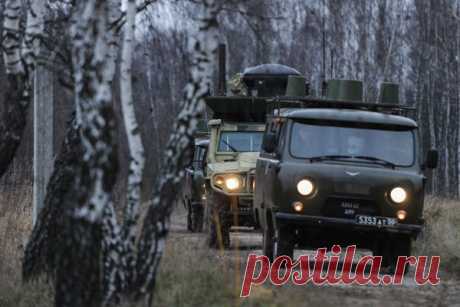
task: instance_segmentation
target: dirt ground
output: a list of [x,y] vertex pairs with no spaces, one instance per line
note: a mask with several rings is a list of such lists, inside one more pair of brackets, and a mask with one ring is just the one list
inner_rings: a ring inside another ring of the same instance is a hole
[[[280,287],[271,286],[267,283],[261,286],[254,287],[249,298],[243,299],[239,297],[247,255],[251,253],[261,253],[261,235],[254,232],[235,232],[231,234],[232,247],[227,250],[211,250],[207,247],[205,234],[193,234],[186,231],[185,218],[185,210],[180,206],[175,210],[171,222],[171,232],[160,268],[158,283],[153,296],[154,306],[198,306],[333,306],[460,306],[459,234],[460,206],[458,202],[441,202],[435,201],[428,205],[427,214],[434,220],[428,220],[429,226],[417,246],[416,253],[429,255],[440,254],[443,268],[440,285],[419,287],[411,279],[410,274],[402,286],[315,286],[311,285],[297,286],[290,284]],[[52,288],[45,280],[36,283],[23,285],[20,277],[22,253],[31,229],[31,186],[0,186],[0,307],[44,307],[53,305]],[[145,306],[145,304],[131,305],[124,306]],[[305,251],[296,251],[297,256]]]
[[[263,286],[255,287],[248,299],[241,299],[234,296],[232,301],[222,302],[226,306],[267,306],[307,306],[319,304],[323,306],[428,306],[460,306],[460,283],[458,279],[445,272],[441,272],[441,283],[437,286],[417,286],[413,279],[413,270],[404,280],[403,286],[361,286],[353,285],[319,286],[308,285],[304,286],[296,286],[289,284],[279,287],[273,286],[266,282]],[[210,262],[217,266],[221,266],[223,273],[233,272],[236,282],[231,282],[226,286],[235,288],[233,293],[239,293],[247,257],[249,253],[261,254],[261,235],[256,232],[232,232],[231,237],[231,248],[227,250],[208,251],[211,258]],[[197,248],[206,249],[205,240],[205,234],[196,234],[188,233],[185,229],[185,213],[179,208],[172,220],[172,232],[168,243],[169,251],[178,247],[193,250]],[[297,258],[301,254],[309,254],[313,251],[301,251],[297,250],[293,258]],[[185,251],[182,256],[188,257]]]

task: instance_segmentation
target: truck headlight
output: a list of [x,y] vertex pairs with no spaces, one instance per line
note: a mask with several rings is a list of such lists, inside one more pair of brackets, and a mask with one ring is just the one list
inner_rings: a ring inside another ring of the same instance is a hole
[[241,185],[241,180],[239,177],[235,176],[232,176],[225,179],[225,185],[228,190],[233,191],[240,189],[242,184]]
[[300,194],[304,196],[308,196],[312,194],[314,190],[314,185],[311,180],[305,179],[303,179],[299,181],[297,185],[297,189]]
[[391,190],[390,195],[391,200],[396,203],[399,204],[403,203],[407,198],[407,193],[405,189],[401,187],[396,187]]
[[214,177],[213,181],[215,186],[221,189],[223,189],[229,192],[236,192],[242,189],[244,184],[243,178],[239,175],[235,174],[221,174],[223,175],[218,175]]

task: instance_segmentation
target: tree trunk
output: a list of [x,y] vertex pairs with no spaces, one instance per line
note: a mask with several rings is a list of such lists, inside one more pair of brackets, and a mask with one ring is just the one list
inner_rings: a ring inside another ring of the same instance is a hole
[[124,218],[124,222],[122,230],[123,240],[126,244],[127,262],[127,266],[128,282],[132,282],[135,277],[135,243],[137,231],[137,221],[139,217],[139,210],[141,199],[141,187],[145,162],[144,149],[139,128],[136,117],[133,99],[132,84],[132,63],[135,28],[136,0],[127,0],[126,19],[121,60],[121,78],[120,82],[121,98],[121,103],[125,129],[127,137],[130,159],[128,180],[127,187],[127,204],[125,208]]
[[4,109],[0,118],[0,178],[5,173],[9,165],[13,159],[22,137],[26,122],[27,109],[29,104],[28,89],[29,86],[26,72],[22,64],[20,52],[21,41],[20,34],[20,19],[22,4],[21,0],[6,0],[5,5],[3,28],[3,53],[7,76],[7,82],[5,92],[3,99]]
[[196,38],[190,42],[192,54],[191,73],[191,78],[185,90],[185,101],[176,121],[165,151],[165,158],[157,186],[154,191],[152,200],[149,204],[148,211],[144,221],[138,248],[139,252],[137,260],[137,279],[134,286],[136,299],[138,299],[151,292],[155,285],[158,266],[164,251],[165,243],[169,229],[168,221],[174,205],[184,169],[191,159],[191,148],[194,139],[193,135],[196,129],[199,117],[205,111],[204,97],[209,94],[212,88],[212,81],[213,71],[216,66],[216,55],[218,44],[218,28],[217,15],[219,11],[218,0],[204,0],[202,6],[203,11],[199,18],[199,31]]

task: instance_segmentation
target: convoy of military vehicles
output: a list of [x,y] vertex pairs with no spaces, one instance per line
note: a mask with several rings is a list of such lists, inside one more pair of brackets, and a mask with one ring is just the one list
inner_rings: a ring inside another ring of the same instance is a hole
[[247,69],[230,81],[229,96],[224,89],[219,96],[207,97],[206,102],[210,116],[206,136],[201,136],[196,142],[194,160],[187,172],[185,204],[188,210],[188,226],[190,231],[201,231],[206,224],[209,247],[225,248],[230,246],[230,232],[233,227],[251,227],[263,233],[263,253],[271,259],[281,255],[293,256],[294,248],[330,247],[334,244],[353,245],[371,250],[374,254],[383,256],[383,266],[393,267],[398,255],[410,255],[412,239],[418,235],[423,226],[424,185],[427,171],[436,167],[438,158],[436,150],[429,150],[423,160],[416,123],[410,116],[414,110],[399,104],[398,86],[390,83],[382,83],[379,102],[363,103],[363,85],[361,81],[341,80],[329,80],[323,97],[309,96],[309,87],[304,77],[293,68],[275,64],[266,64]]

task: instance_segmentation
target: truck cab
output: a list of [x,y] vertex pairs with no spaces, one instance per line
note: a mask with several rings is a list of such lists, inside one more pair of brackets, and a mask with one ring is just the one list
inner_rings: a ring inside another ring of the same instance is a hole
[[383,256],[383,266],[393,266],[398,255],[409,256],[411,251],[411,241],[421,231],[423,224],[423,215],[425,172],[437,165],[437,151],[428,151],[426,159],[422,158],[419,143],[417,122],[404,115],[406,109],[396,104],[369,104],[344,98],[324,99],[307,97],[297,99],[301,107],[280,109],[267,118],[267,124],[260,156],[257,161],[255,185],[254,213],[263,230],[263,253],[271,259],[281,255],[293,256],[295,246],[308,248],[329,247],[335,244],[352,245],[372,250],[374,254]]
[[[261,146],[265,124],[261,123],[224,122],[219,119],[209,121],[211,134],[206,171],[207,178],[210,187],[207,198],[209,212],[207,214],[210,220],[209,243],[213,248],[221,244],[227,248],[230,243],[229,231],[232,226],[254,227],[252,210],[254,177],[255,165]],[[219,238],[223,242],[218,242]]]

